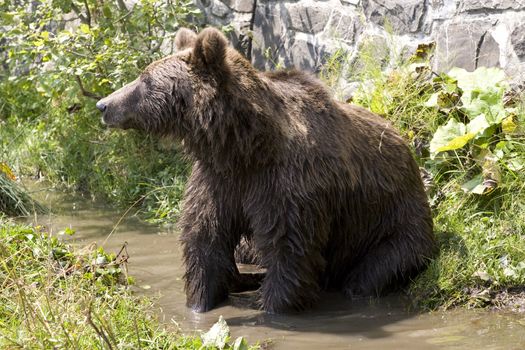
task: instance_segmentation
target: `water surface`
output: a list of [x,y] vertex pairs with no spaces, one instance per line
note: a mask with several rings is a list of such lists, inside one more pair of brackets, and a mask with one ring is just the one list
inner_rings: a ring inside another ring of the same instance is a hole
[[205,314],[197,314],[185,308],[182,277],[181,251],[176,233],[143,222],[135,217],[126,217],[120,220],[124,212],[86,199],[52,192],[41,192],[38,197],[51,208],[54,214],[33,218],[38,224],[45,225],[56,235],[66,227],[72,227],[77,233],[71,238],[81,246],[95,242],[109,251],[117,252],[126,241],[129,255],[129,273],[136,278],[139,293],[159,296],[160,316],[166,322],[176,322],[187,334],[208,329],[222,314],[230,326],[233,337],[244,336],[251,342],[271,340],[271,349],[402,349],[406,350],[439,349],[525,349],[525,315],[479,310],[457,310],[444,312],[420,313],[408,311],[410,302],[395,296],[374,300],[349,301],[338,294],[323,294],[321,302],[311,311],[289,316],[269,315],[248,307],[245,298],[236,298]]

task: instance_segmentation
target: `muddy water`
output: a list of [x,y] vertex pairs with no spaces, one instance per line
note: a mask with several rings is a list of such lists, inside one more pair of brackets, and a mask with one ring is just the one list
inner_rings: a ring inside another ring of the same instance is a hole
[[222,314],[230,326],[233,337],[246,336],[251,342],[271,340],[271,349],[402,349],[406,350],[437,349],[525,349],[525,315],[497,312],[464,310],[420,314],[407,311],[407,301],[399,297],[391,297],[373,301],[367,300],[351,302],[336,294],[325,294],[316,309],[298,315],[286,316],[269,315],[246,307],[245,299],[237,298],[205,314],[196,314],[185,308],[182,280],[181,251],[176,234],[142,222],[136,218],[124,218],[111,235],[110,234],[123,213],[81,198],[66,197],[49,192],[39,196],[56,214],[34,218],[38,224],[46,225],[56,234],[66,227],[71,227],[77,231],[73,238],[80,246],[96,242],[110,251],[118,251],[125,241],[128,245],[130,274],[136,278],[139,291],[146,294],[160,296],[161,317],[167,322],[177,322],[186,333],[208,329]]

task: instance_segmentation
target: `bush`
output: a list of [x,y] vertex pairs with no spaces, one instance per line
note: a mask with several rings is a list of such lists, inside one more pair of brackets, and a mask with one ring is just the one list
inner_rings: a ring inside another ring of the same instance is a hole
[[198,14],[189,1],[165,1],[142,0],[130,5],[120,0],[44,0],[36,3],[29,1],[4,2],[0,6],[0,39],[2,64],[0,70],[0,144],[3,156],[21,174],[42,175],[54,183],[124,205],[141,204],[153,219],[170,219],[177,215],[179,201],[188,168],[175,149],[162,150],[157,141],[138,133],[131,132],[123,133],[104,130],[99,123],[100,116],[94,105],[96,99],[109,93],[135,77],[146,65],[169,51],[173,36],[179,26],[188,24],[187,19]]
[[31,199],[28,194],[24,191],[14,182],[16,178],[6,163],[0,163],[0,214],[4,214],[12,216],[28,216],[32,213],[37,212],[45,212],[44,208],[39,204]]

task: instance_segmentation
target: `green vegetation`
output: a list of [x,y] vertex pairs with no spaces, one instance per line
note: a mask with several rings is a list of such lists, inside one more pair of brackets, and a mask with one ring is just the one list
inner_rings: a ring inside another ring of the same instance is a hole
[[[248,350],[248,345],[242,337],[231,341],[226,323],[221,319],[209,332],[199,336],[184,336],[176,328],[160,324],[156,317],[156,309],[148,298],[134,296],[128,286],[129,278],[126,273],[127,256],[124,249],[118,254],[109,254],[93,245],[80,250],[76,250],[46,233],[43,228],[18,225],[0,218],[0,348],[85,349],[213,349]],[[74,233],[66,229],[67,234]]]
[[9,167],[4,163],[0,163],[0,213],[4,213],[11,216],[28,216],[34,212],[43,212],[44,208],[36,202],[31,199],[14,181],[16,178]]
[[353,98],[353,102],[364,106],[392,121],[410,143],[422,170],[423,178],[428,191],[441,250],[440,256],[430,264],[430,268],[411,285],[410,293],[418,305],[430,308],[460,305],[483,306],[490,305],[498,293],[507,290],[522,290],[525,285],[525,144],[525,117],[524,92],[518,88],[512,89],[499,69],[480,68],[470,73],[460,69],[452,69],[447,75],[432,72],[427,62],[432,46],[421,46],[411,60],[383,74],[380,60],[368,60],[362,77],[364,82]]
[[84,0],[44,0],[37,3],[29,1],[1,2],[0,7],[0,132],[0,160],[8,164],[18,174],[44,177],[56,185],[88,193],[93,197],[115,202],[123,206],[135,205],[151,220],[172,220],[178,213],[180,200],[187,172],[187,165],[173,147],[162,147],[157,140],[132,132],[121,133],[106,130],[101,126],[99,113],[94,106],[97,96],[103,96],[133,79],[150,62],[162,56],[161,47],[170,47],[176,28],[188,24],[185,19],[198,14],[189,1],[164,1],[140,0],[129,9],[124,1]]

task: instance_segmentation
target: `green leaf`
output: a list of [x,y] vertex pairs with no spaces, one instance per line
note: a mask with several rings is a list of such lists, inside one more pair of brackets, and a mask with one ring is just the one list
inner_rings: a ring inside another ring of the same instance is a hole
[[490,126],[486,119],[484,114],[482,114],[471,120],[468,125],[467,123],[466,129],[467,133],[471,133],[476,135],[483,132],[486,129],[490,127]]
[[524,167],[525,169],[525,165],[524,161],[518,158],[514,158],[509,161],[507,165],[508,168],[513,171],[521,171]]
[[514,132],[517,128],[517,126],[515,122],[514,123],[514,118],[511,114],[511,116],[505,118],[502,122],[502,131],[507,134],[510,134]]
[[469,72],[460,68],[453,68],[448,75],[457,79],[458,86],[463,92],[461,99],[466,114],[473,117],[484,114],[488,123],[492,125],[500,123],[506,116],[503,100],[504,93],[508,87],[508,83],[504,72],[498,68],[492,68],[480,67],[473,72]]
[[212,326],[208,332],[204,333],[201,337],[203,341],[203,347],[215,347],[219,349],[223,349],[226,345],[229,339],[230,332],[229,328],[221,314],[218,321]]
[[238,337],[235,341],[233,346],[233,350],[248,350],[248,344],[244,337]]
[[482,270],[479,270],[472,274],[473,277],[476,277],[482,280],[483,281],[491,281],[492,279],[492,278],[487,272]]
[[91,29],[90,29],[89,25],[85,24],[81,24],[79,27],[80,31],[84,33],[85,34],[89,34],[91,33]]
[[430,151],[432,158],[438,153],[446,151],[460,149],[465,145],[477,135],[471,132],[467,132],[467,128],[465,124],[458,122],[454,119],[450,119],[445,126],[440,126],[435,133],[430,143]]
[[488,121],[492,124],[499,124],[505,118],[506,114],[503,102],[503,91],[499,92],[493,90],[487,91],[473,95],[470,99],[463,99],[463,107],[467,114],[473,117],[481,114],[485,114]]
[[465,183],[461,186],[461,189],[467,193],[472,193],[480,195],[483,194],[486,188],[483,184],[484,180],[482,174],[478,174],[473,178],[469,181]]
[[457,81],[458,87],[462,89],[465,95],[470,95],[473,90],[484,91],[488,91],[493,89],[502,87],[505,88],[508,84],[506,80],[506,76],[504,71],[498,68],[492,68],[480,67],[473,72],[469,72],[461,68],[454,68],[449,71],[448,75],[456,79]]
[[429,107],[437,107],[438,105],[438,98],[439,92],[437,93],[432,94],[428,100],[424,105],[424,106]]
[[109,6],[105,5],[104,7],[103,5],[103,12],[104,16],[111,19],[112,18],[112,14],[111,9]]

